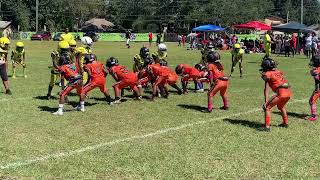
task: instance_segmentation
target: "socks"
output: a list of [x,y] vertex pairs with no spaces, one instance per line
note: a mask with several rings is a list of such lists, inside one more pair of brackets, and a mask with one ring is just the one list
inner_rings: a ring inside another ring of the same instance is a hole
[[58,108],[59,106],[58,112],[63,112],[64,106],[64,104],[59,104]]
[[270,116],[266,116],[265,119],[265,126],[269,128],[270,126]]
[[227,99],[223,99],[223,103],[225,108],[228,108],[229,107],[228,102],[228,100]]
[[80,105],[81,109],[84,109],[85,105],[85,102],[84,101],[80,101]]
[[208,111],[211,112],[213,108],[213,102],[212,97],[208,96]]
[[316,106],[317,105],[313,104],[309,106],[311,106],[311,113],[312,117],[315,117],[317,113],[316,110]]
[[288,124],[288,116],[283,116],[283,124]]

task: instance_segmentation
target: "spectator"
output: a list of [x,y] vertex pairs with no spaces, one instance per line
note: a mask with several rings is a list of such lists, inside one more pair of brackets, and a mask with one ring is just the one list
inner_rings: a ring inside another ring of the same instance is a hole
[[159,34],[158,32],[156,41],[157,45],[161,44],[161,40],[162,36],[160,32]]
[[182,43],[184,47],[187,40],[187,38],[184,34],[182,37]]
[[181,46],[182,40],[182,36],[180,35],[178,35],[178,46]]
[[293,58],[295,56],[296,52],[297,44],[297,40],[295,32],[294,34],[293,32],[292,37],[290,41],[290,47],[292,54]]
[[312,41],[311,52],[313,58],[314,56],[317,52],[317,49],[318,39],[315,32],[313,32],[312,35]]
[[276,52],[277,54],[281,54],[282,50],[282,41],[280,36],[278,34],[276,37]]
[[312,42],[312,38],[311,34],[308,34],[308,35],[305,39],[306,44],[305,47],[306,54],[307,58],[310,58],[311,56]]
[[148,36],[149,38],[149,48],[151,48],[153,39],[153,35],[152,32],[149,32]]
[[290,57],[290,49],[291,51],[290,46],[290,40],[288,36],[287,37],[286,35],[284,44],[285,46],[285,57]]
[[126,44],[127,48],[130,48],[130,43],[129,45],[130,42],[131,34],[130,30],[127,30],[125,35],[126,37]]

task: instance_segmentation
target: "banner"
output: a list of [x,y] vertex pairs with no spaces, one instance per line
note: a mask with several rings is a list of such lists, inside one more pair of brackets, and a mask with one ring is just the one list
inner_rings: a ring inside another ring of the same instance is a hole
[[256,40],[257,38],[260,39],[259,36],[260,35],[252,34],[236,34],[236,35],[238,38],[239,43],[240,41],[245,39],[246,37],[247,39],[248,40]]
[[[126,42],[125,33],[96,33],[98,42],[99,41],[120,42]],[[149,40],[149,34],[147,33],[132,33],[131,36],[131,41],[138,42],[148,42]],[[31,36],[36,33],[34,32],[20,32],[20,39],[23,40],[31,40]],[[82,32],[71,32],[76,39],[76,37],[80,37],[80,38],[84,36],[84,33]],[[61,34],[63,32],[55,32],[53,33],[52,34],[52,38],[54,38],[56,34],[57,35]],[[156,35],[154,32],[153,37],[153,41],[156,41]]]

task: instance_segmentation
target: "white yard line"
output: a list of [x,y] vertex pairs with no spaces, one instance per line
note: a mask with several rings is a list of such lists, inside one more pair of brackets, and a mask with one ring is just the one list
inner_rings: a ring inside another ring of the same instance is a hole
[[[207,120],[200,121],[193,123],[186,124],[175,127],[163,129],[156,131],[152,133],[142,135],[138,135],[122,139],[120,139],[103,143],[82,148],[65,152],[56,153],[43,156],[35,157],[31,159],[18,161],[10,163],[3,165],[0,166],[0,169],[14,169],[20,167],[38,163],[49,160],[56,159],[62,159],[67,158],[74,155],[80,154],[85,152],[92,151],[106,147],[126,142],[128,142],[136,140],[142,140],[147,138],[165,134],[171,132],[177,131],[183,129],[191,127],[198,125],[206,124],[214,121],[226,119],[228,118],[240,116],[253,113],[260,111],[261,111],[261,108],[257,108],[252,110],[238,113],[227,116],[219,117]],[[290,103],[295,103],[304,102],[308,99],[303,99],[305,100],[295,100]]]

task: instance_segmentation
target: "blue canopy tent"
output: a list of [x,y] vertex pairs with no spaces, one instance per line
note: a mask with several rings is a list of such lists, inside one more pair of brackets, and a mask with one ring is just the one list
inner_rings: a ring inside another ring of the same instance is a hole
[[209,24],[207,25],[205,25],[197,27],[192,29],[192,31],[205,32],[209,32],[224,31],[225,29],[226,28],[222,28],[222,27]]
[[[213,32],[224,31],[225,29],[226,28],[222,28],[222,27],[210,24],[206,25],[203,25],[192,29],[192,31],[202,32]],[[205,38],[205,33],[204,34],[204,40]]]

